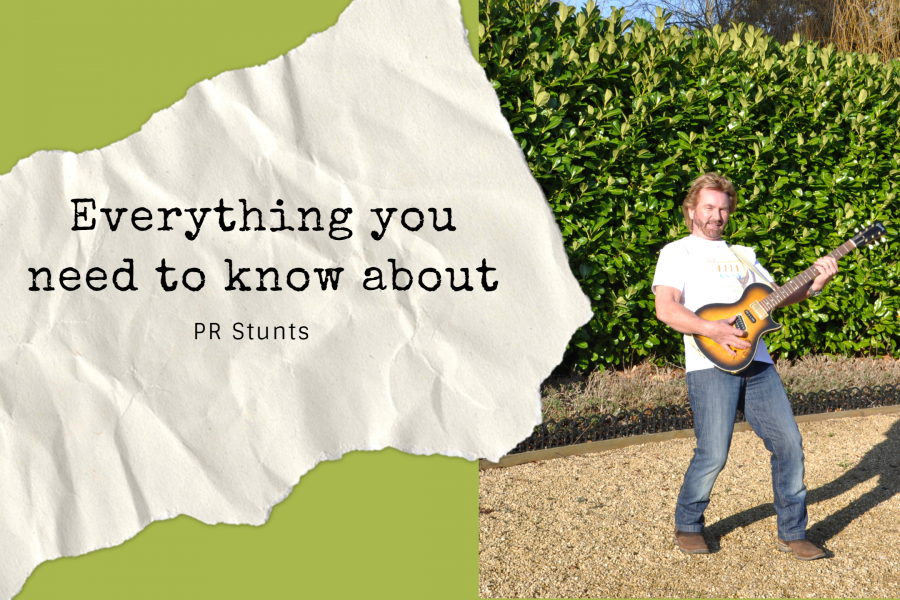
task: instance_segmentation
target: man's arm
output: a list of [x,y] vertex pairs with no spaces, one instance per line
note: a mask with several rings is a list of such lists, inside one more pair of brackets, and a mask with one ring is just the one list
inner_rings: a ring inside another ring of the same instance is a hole
[[750,347],[750,343],[744,339],[747,333],[731,326],[735,318],[711,321],[700,318],[681,303],[681,291],[672,287],[657,284],[655,288],[655,301],[657,318],[677,331],[687,334],[698,334],[710,338],[721,346],[732,356],[737,356],[731,347],[738,349],[746,349]]

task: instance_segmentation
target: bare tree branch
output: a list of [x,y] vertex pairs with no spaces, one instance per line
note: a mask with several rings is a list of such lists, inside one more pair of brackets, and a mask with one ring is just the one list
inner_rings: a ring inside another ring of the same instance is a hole
[[[851,0],[639,0],[635,10],[652,15],[658,5],[673,15],[668,24],[687,28],[691,30],[708,29],[718,24],[723,30],[729,29],[732,22],[754,25],[783,44],[789,41],[795,32],[800,31],[815,39],[824,39],[830,36],[835,2]],[[880,2],[900,3],[900,0],[876,0]],[[870,4],[872,0],[853,0]]]

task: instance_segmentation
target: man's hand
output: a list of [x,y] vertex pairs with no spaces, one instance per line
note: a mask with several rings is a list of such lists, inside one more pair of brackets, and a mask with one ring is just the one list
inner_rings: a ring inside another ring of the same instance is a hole
[[741,350],[750,348],[751,344],[744,339],[748,333],[732,326],[737,317],[733,316],[727,319],[712,321],[701,318],[681,304],[682,295],[680,290],[659,284],[654,291],[656,298],[656,310],[658,319],[681,333],[690,334],[699,334],[711,339],[725,349],[733,358],[737,354],[731,347]]
[[838,271],[838,265],[836,259],[830,256],[824,256],[815,261],[814,266],[818,274],[813,281],[809,292],[817,292],[821,290],[831,281]]
[[736,352],[731,348],[740,349],[747,349],[751,347],[751,344],[743,338],[747,336],[747,332],[736,328],[732,326],[736,319],[736,315],[729,318],[713,321],[707,321],[707,325],[708,333],[700,334],[711,339],[721,346],[732,357],[736,356]]
[[817,275],[809,287],[804,286],[797,289],[779,303],[778,307],[783,307],[798,303],[808,298],[813,294],[822,290],[838,272],[837,260],[829,256],[825,256],[815,261],[813,268]]

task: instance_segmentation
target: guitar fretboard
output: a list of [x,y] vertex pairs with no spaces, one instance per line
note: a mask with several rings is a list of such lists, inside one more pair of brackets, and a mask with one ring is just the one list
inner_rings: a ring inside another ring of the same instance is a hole
[[[787,298],[795,292],[810,283],[817,276],[818,270],[813,266],[811,266],[795,277],[760,302],[764,309],[769,312],[776,308]],[[850,252],[856,247],[852,240],[849,240],[827,255],[838,260]]]

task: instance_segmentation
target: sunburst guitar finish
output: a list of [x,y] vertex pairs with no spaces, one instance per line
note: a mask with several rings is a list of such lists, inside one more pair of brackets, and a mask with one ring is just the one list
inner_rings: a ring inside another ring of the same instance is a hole
[[[812,266],[776,290],[762,283],[753,283],[746,287],[740,300],[732,304],[708,304],[695,312],[701,318],[713,321],[736,317],[733,327],[748,332],[744,339],[752,345],[748,349],[734,349],[736,356],[732,356],[722,347],[711,339],[697,334],[692,336],[699,350],[719,369],[732,373],[740,372],[752,363],[762,337],[765,333],[779,329],[783,326],[775,321],[769,314],[795,293],[807,287],[818,274],[816,267]],[[879,239],[886,234],[886,229],[882,223],[877,221],[861,232],[857,229],[858,234],[828,254],[837,261],[854,249],[865,247],[874,241],[877,245]]]
[[703,307],[696,312],[699,317],[712,321],[736,317],[733,327],[746,331],[747,335],[744,339],[750,343],[752,347],[745,349],[731,348],[736,352],[736,356],[732,356],[721,346],[710,338],[695,333],[693,337],[699,350],[719,369],[732,373],[740,372],[752,363],[763,335],[768,332],[780,329],[782,325],[776,322],[760,304],[764,300],[774,292],[771,287],[761,283],[753,283],[746,287],[739,302],[729,304],[710,304]]

